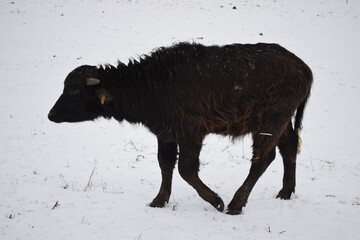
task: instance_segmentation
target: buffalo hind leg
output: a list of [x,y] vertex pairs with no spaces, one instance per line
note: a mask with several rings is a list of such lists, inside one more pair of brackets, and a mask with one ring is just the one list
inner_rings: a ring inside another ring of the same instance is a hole
[[231,202],[229,203],[228,208],[226,213],[232,215],[236,215],[241,213],[242,209],[246,204],[249,196],[253,188],[260,177],[265,171],[274,159],[276,154],[275,149],[276,144],[276,140],[275,136],[269,136],[258,134],[253,134],[253,153],[252,162],[251,166],[250,171],[242,186],[237,190]]
[[243,184],[236,192],[232,200],[229,205],[226,213],[230,215],[236,215],[241,213],[242,209],[246,204],[249,196],[253,188],[257,181],[271,163],[275,157],[275,148],[266,156],[262,157],[259,159],[253,157],[252,163],[249,174]]
[[194,188],[202,199],[208,202],[219,211],[222,212],[224,209],[224,204],[221,198],[214,192],[202,182],[198,175],[199,167],[200,163],[199,162],[199,156],[201,149],[202,145],[201,141],[197,142],[190,139],[184,139],[179,141],[179,149],[180,149],[178,166],[181,177],[190,185]]
[[278,146],[280,154],[282,155],[284,168],[283,186],[279,193],[278,192],[277,198],[286,199],[290,199],[292,193],[295,192],[296,174],[296,158],[298,147],[298,137],[292,126],[290,121],[286,128],[283,132],[278,142]]
[[168,142],[162,141],[158,139],[158,157],[159,165],[161,169],[162,179],[160,190],[158,194],[150,204],[151,207],[164,207],[169,200],[171,192],[172,179],[173,171],[176,161],[177,157],[177,144],[172,142]]

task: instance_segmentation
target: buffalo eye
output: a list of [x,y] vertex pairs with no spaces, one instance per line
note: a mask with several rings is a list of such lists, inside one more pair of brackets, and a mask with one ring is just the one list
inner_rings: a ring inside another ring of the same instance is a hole
[[69,87],[66,92],[68,93],[68,95],[72,96],[76,95],[80,93],[80,90],[78,88],[70,87]]

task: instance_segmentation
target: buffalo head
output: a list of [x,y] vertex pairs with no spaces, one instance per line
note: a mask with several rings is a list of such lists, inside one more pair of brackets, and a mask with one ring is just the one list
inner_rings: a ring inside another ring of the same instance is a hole
[[63,92],[51,110],[48,115],[49,120],[59,123],[62,122],[78,122],[82,121],[93,120],[101,116],[104,116],[104,109],[106,104],[112,100],[112,96],[101,86],[101,78],[99,68],[92,66],[85,65],[77,68],[71,72],[69,74],[65,79]]

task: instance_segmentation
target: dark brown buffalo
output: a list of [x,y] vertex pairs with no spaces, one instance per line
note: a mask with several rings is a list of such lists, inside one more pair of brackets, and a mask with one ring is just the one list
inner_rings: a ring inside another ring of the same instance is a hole
[[[162,176],[162,182],[159,193],[151,203],[151,207],[162,207],[168,202],[171,192],[172,176],[179,148],[178,167],[180,175],[194,188],[203,199],[220,211],[224,211],[224,204],[221,198],[200,180],[198,175],[199,167],[199,156],[205,136],[211,132],[236,138],[251,133],[253,140],[253,154],[250,172],[244,183],[236,192],[227,209],[227,214],[239,214],[246,203],[250,193],[256,182],[275,157],[275,148],[278,147],[283,159],[284,167],[283,187],[278,194],[279,198],[288,199],[295,190],[295,176],[296,158],[299,142],[299,134],[305,106],[309,96],[313,79],[311,70],[303,61],[279,45],[273,44],[235,44],[223,46],[205,46],[198,44],[180,43],[170,47],[159,48],[148,56],[142,56],[139,62],[133,60],[127,65],[120,63],[115,67],[109,65],[101,67],[89,66],[78,67],[67,76],[63,93],[49,113],[49,120],[56,122],[77,122],[94,119],[99,117],[114,118],[119,121],[127,120],[131,123],[140,123],[146,126],[158,137],[158,158]],[[291,122],[295,115],[294,126]]]

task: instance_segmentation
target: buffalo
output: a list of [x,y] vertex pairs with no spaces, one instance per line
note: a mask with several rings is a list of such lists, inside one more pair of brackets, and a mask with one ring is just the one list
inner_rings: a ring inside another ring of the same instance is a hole
[[234,44],[222,46],[206,46],[199,44],[186,42],[158,48],[148,55],[143,55],[137,60],[131,59],[127,65],[119,61],[117,66],[108,65],[98,66],[83,65],[70,72],[65,80],[63,93],[48,114],[48,118],[54,122],[80,122],[103,117],[107,119],[113,118],[120,122],[124,120],[136,124],[143,124],[158,138],[158,159],[161,170],[162,180],[159,192],[150,204],[151,207],[163,207],[169,201],[174,166],[178,161],[178,169],[182,178],[196,190],[200,197],[222,212],[225,208],[223,200],[199,178],[199,156],[205,136],[211,133],[223,135],[235,139],[250,133],[253,141],[253,153],[250,171],[242,186],[237,190],[225,212],[233,215],[240,214],[248,199],[250,193],[259,178],[274,159],[277,146],[282,157],[284,167],[283,186],[276,197],[289,200],[295,189],[296,158],[300,143],[299,136],[305,107],[309,97],[313,79],[311,70],[302,60],[284,48],[276,44],[259,43],[255,44]]

